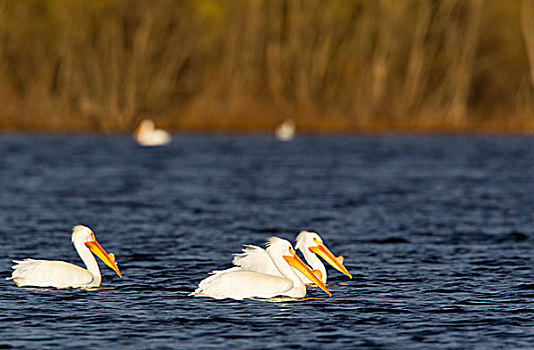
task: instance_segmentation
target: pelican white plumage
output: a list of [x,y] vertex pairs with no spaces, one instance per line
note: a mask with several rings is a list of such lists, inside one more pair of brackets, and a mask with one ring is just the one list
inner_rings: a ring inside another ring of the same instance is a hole
[[108,254],[97,241],[92,230],[85,226],[80,225],[73,227],[72,237],[72,241],[80,257],[86,265],[87,269],[66,262],[60,261],[25,259],[20,261],[15,260],[14,270],[11,277],[6,280],[11,280],[19,287],[29,286],[38,287],[73,288],[88,288],[99,287],[101,283],[101,274],[97,262],[92,253],[98,256],[102,261],[116,272],[121,277],[123,277],[117,266],[113,252]]
[[294,121],[291,119],[286,119],[286,120],[276,128],[275,133],[276,138],[281,141],[288,141],[292,140],[295,136],[296,125]]
[[[314,274],[325,284],[327,280],[326,268],[317,256],[321,256],[324,260],[339,271],[351,278],[353,277],[348,271],[343,264],[344,260],[342,256],[337,257],[327,248],[322,239],[316,232],[302,231],[297,235],[295,248],[301,251],[306,261],[313,270]],[[251,245],[247,245],[242,249],[243,253],[234,254],[233,264],[244,270],[252,271],[279,276],[281,275],[272,262],[268,257],[266,252],[263,248]],[[296,271],[298,276],[307,284],[313,283],[308,277]]]
[[213,271],[212,275],[201,281],[198,288],[189,295],[210,297],[218,299],[230,298],[240,300],[247,298],[271,298],[279,296],[298,298],[303,298],[306,294],[306,286],[296,274],[292,267],[296,269],[306,276],[330,296],[332,295],[323,284],[296,254],[289,242],[277,237],[271,237],[267,243],[266,254],[281,276],[277,276],[253,271],[249,271],[236,267],[221,271]]
[[139,125],[136,129],[133,134],[135,140],[142,146],[161,146],[169,144],[171,140],[171,137],[170,133],[162,129],[157,129],[154,122],[149,119],[144,119]]

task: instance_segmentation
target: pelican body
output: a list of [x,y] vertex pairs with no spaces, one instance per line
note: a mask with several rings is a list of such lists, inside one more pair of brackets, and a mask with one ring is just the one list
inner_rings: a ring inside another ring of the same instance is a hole
[[144,119],[139,125],[136,129],[133,134],[134,139],[142,146],[163,146],[169,144],[171,140],[171,135],[166,131],[162,129],[157,129],[153,121],[148,119]]
[[240,300],[247,298],[272,298],[278,296],[282,296],[296,298],[303,298],[306,294],[306,286],[296,274],[293,268],[298,270],[312,281],[330,296],[331,294],[322,283],[296,254],[291,245],[288,241],[276,237],[272,237],[267,241],[266,255],[279,272],[280,276],[252,271],[243,270],[239,267],[235,267],[221,271],[213,271],[212,275],[201,281],[198,288],[189,295],[196,296],[203,296],[218,299],[230,298]]
[[97,241],[91,229],[81,225],[73,227],[72,237],[72,241],[77,252],[82,260],[86,265],[86,269],[76,265],[61,261],[41,260],[28,259],[20,260],[13,260],[17,264],[12,267],[14,270],[11,277],[6,280],[11,280],[19,287],[31,286],[36,287],[75,288],[90,288],[99,287],[102,279],[98,264],[93,254],[99,257],[102,261],[116,272],[121,277],[123,277],[117,266],[113,252],[108,254]]
[[295,122],[291,119],[286,119],[285,121],[276,128],[275,133],[276,138],[280,141],[288,141],[292,140],[295,136],[295,131],[296,127]]
[[[315,274],[324,285],[327,280],[327,273],[324,265],[317,256],[321,256],[324,260],[339,271],[351,278],[353,277],[348,271],[343,264],[343,256],[337,257],[328,249],[319,235],[315,232],[303,231],[297,236],[295,248],[301,251],[306,261],[313,270],[314,276]],[[280,276],[280,273],[269,258],[263,248],[251,245],[246,245],[242,252],[234,255],[233,264],[243,270],[254,271],[262,273]],[[297,275],[307,284],[313,283],[308,277],[300,273],[300,271],[296,271]]]

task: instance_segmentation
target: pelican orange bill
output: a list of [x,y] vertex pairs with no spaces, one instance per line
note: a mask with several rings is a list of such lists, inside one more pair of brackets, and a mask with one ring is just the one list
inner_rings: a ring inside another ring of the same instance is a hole
[[314,243],[318,246],[308,248],[311,252],[317,254],[323,258],[327,262],[332,266],[339,271],[343,273],[352,279],[352,275],[348,271],[342,263],[342,258],[338,258],[334,256],[334,255],[324,244],[320,242],[315,238],[313,238]]
[[90,250],[92,252],[97,256],[108,266],[112,269],[122,278],[122,275],[118,268],[117,263],[116,265],[114,254],[108,254],[103,248],[97,241],[93,233],[90,234],[94,241],[85,242],[85,244]]
[[289,256],[284,255],[283,257],[287,263],[291,266],[295,268],[299,271],[310,280],[319,287],[326,293],[330,296],[333,296],[329,291],[324,285],[317,277],[308,267],[296,254],[294,250],[290,246],[288,249],[291,255]]

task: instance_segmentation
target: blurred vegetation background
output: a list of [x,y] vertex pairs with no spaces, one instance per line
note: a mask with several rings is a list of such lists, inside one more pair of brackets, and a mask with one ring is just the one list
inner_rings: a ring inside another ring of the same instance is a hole
[[267,131],[286,118],[294,118],[300,131],[352,132],[357,131],[459,131],[534,132],[534,2],[528,0],[199,0],[0,0],[0,129],[9,130],[130,132],[142,118],[153,118],[159,126],[182,131]]

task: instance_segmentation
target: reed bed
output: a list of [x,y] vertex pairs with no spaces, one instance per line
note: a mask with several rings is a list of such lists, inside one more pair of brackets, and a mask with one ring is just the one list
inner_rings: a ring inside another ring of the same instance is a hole
[[533,132],[534,125],[534,3],[528,0],[410,0],[406,1],[384,0],[157,0],[153,1],[131,0],[0,0],[0,129],[11,130],[128,132],[143,118],[152,118],[162,127],[186,131],[267,131],[286,118],[295,119],[298,130],[337,132],[431,131]]

